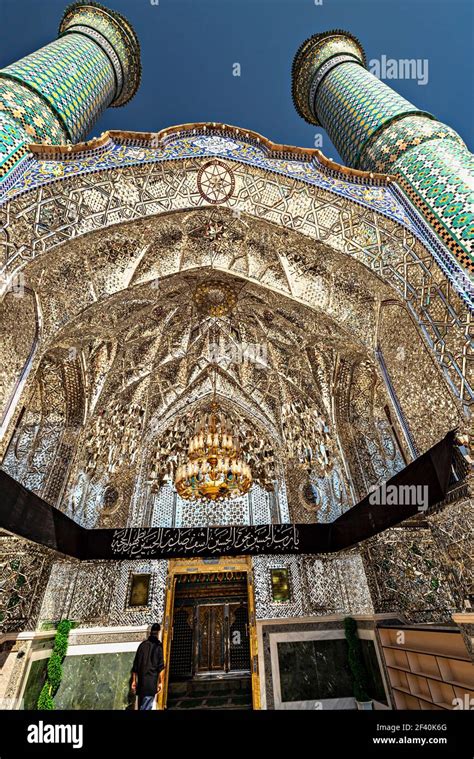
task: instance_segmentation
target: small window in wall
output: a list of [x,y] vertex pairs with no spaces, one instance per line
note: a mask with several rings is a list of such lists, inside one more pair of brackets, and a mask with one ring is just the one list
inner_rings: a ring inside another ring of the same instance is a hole
[[275,602],[281,603],[290,601],[290,581],[288,568],[273,568],[270,570],[271,576],[271,580],[272,600]]
[[148,606],[151,576],[150,574],[132,574],[131,577],[128,605],[130,607],[139,607]]

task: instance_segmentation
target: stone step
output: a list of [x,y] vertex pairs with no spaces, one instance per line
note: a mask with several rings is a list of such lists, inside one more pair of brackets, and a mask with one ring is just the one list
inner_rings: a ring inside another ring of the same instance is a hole
[[208,679],[204,680],[197,679],[184,682],[169,683],[167,705],[167,709],[252,709],[251,679],[247,677],[243,678]]
[[202,680],[198,679],[182,682],[174,682],[169,684],[168,691],[169,695],[191,695],[199,696],[204,695],[209,692],[216,693],[251,693],[251,683],[250,678],[230,678],[226,679]]
[[247,697],[235,698],[214,697],[200,698],[168,699],[167,709],[227,709],[231,708],[236,709],[251,709],[252,705],[251,698]]

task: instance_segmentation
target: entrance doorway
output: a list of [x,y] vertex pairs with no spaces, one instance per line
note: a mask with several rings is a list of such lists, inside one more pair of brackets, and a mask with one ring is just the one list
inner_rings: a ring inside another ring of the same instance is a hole
[[246,559],[231,564],[228,558],[224,567],[222,559],[210,566],[200,559],[194,565],[188,561],[184,572],[178,560],[170,564],[163,642],[166,662],[166,684],[160,706],[169,709],[223,709],[245,709],[258,708],[258,674],[256,670],[256,637],[254,627],[253,594],[249,594],[249,574]]
[[207,672],[233,673],[238,672],[250,673],[250,651],[249,644],[247,603],[243,600],[236,603],[221,603],[198,605],[195,625],[196,651],[195,672],[201,674]]

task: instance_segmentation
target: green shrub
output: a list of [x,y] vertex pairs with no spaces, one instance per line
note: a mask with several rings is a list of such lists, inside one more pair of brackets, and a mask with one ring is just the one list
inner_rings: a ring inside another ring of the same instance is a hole
[[48,680],[54,692],[58,689],[60,683],[62,678],[62,667],[61,663],[62,659],[57,653],[53,652],[51,655],[47,666]]
[[359,638],[357,632],[357,623],[352,617],[346,617],[344,620],[345,635],[348,646],[348,659],[353,681],[353,691],[355,699],[360,702],[371,700],[367,693],[368,689],[368,678]]
[[54,643],[53,651],[62,659],[64,658],[67,652],[68,646],[68,636],[57,632]]
[[50,687],[47,681],[43,687],[39,696],[37,704],[37,710],[55,710],[55,705],[50,693]]
[[68,636],[70,631],[73,627],[73,623],[69,620],[63,620],[58,624],[57,629],[57,634],[65,635]]
[[68,620],[62,620],[57,626],[53,649],[47,664],[47,679],[38,699],[37,704],[38,710],[49,710],[56,709],[52,695],[58,690],[63,675],[62,662],[67,652],[68,646],[68,638],[70,631],[73,626],[72,622]]

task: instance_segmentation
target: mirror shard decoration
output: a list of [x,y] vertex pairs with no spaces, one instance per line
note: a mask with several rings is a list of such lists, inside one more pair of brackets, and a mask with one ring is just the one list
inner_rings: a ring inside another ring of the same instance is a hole
[[[293,95],[298,112],[311,123],[324,123],[350,165],[337,165],[316,150],[276,144],[254,132],[225,124],[191,123],[152,133],[111,131],[81,143],[103,108],[128,102],[140,83],[140,55],[137,37],[123,16],[93,3],[76,3],[64,13],[60,39],[0,72],[0,241],[2,253],[0,405],[1,409],[0,468],[19,485],[96,536],[132,532],[139,545],[153,527],[157,543],[170,527],[187,543],[214,528],[212,540],[246,531],[277,543],[278,534],[337,532],[332,523],[361,513],[350,509],[457,428],[458,445],[445,501],[332,555],[280,551],[236,556],[242,545],[236,538],[227,555],[173,554],[127,554],[115,560],[73,560],[4,532],[0,537],[2,580],[7,592],[0,619],[11,631],[31,630],[64,617],[81,625],[121,629],[129,649],[150,622],[162,621],[167,659],[176,604],[179,633],[189,643],[201,624],[228,642],[232,625],[249,640],[243,655],[255,705],[275,705],[271,645],[257,646],[257,622],[276,635],[296,637],[281,641],[282,673],[300,656],[294,626],[303,617],[305,647],[316,650],[311,634],[343,636],[342,617],[361,614],[373,630],[383,614],[413,622],[444,623],[465,610],[472,599],[472,535],[467,440],[472,399],[472,289],[470,285],[472,218],[464,179],[453,176],[456,165],[464,173],[467,153],[460,137],[408,103],[368,74],[359,41],[341,31],[315,35],[300,47],[293,69]],[[75,65],[92,88],[73,86]],[[366,106],[370,111],[359,130],[353,116]],[[181,592],[194,583],[193,609]],[[13,664],[12,690],[23,677]]]

